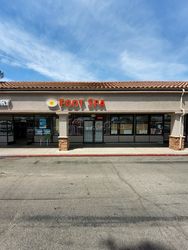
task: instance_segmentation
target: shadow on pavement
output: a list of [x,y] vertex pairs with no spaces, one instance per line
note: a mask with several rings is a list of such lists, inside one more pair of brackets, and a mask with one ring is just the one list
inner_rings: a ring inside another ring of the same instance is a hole
[[121,243],[121,246],[117,243],[116,242],[114,239],[110,238],[108,239],[103,241],[102,243],[103,247],[109,250],[174,250],[174,248],[170,248],[159,243],[154,243],[150,241],[143,241],[133,245],[122,245]]

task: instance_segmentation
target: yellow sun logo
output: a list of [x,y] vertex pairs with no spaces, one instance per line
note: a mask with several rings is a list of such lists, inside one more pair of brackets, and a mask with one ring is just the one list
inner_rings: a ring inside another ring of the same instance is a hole
[[48,107],[56,107],[58,103],[57,100],[53,99],[49,99],[48,101],[47,99],[47,103]]

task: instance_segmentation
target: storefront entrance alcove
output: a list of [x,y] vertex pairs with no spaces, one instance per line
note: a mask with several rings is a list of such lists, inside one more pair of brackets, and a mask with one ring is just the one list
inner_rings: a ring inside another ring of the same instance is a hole
[[14,140],[16,144],[23,145],[27,145],[33,143],[34,139],[34,119],[33,117],[25,116],[18,116],[20,117],[15,116],[14,119]]

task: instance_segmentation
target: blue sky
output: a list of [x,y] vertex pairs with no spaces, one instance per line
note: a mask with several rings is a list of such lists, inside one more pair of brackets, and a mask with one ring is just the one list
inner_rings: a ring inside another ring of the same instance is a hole
[[5,75],[5,80],[46,81],[80,81],[149,80],[188,80],[188,1],[182,0],[62,0],[0,0],[0,69],[4,71]]

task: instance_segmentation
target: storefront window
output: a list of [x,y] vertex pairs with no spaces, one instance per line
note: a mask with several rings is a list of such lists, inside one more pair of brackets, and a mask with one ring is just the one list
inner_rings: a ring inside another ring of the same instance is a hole
[[163,132],[163,116],[161,115],[151,115],[150,126],[150,134],[153,135],[161,135]]
[[171,116],[167,114],[165,114],[164,117],[164,133],[166,134],[170,134],[171,120]]
[[13,136],[13,122],[11,121],[7,121],[7,131],[9,136]]
[[35,119],[35,135],[42,135],[51,134],[52,132],[52,117],[44,116],[36,116]]
[[12,116],[0,116],[0,143],[6,143],[13,142],[14,139],[13,134],[13,123]]
[[119,117],[120,127],[120,134],[123,135],[129,135],[133,134],[133,116],[128,115],[126,116],[121,116]]
[[51,142],[56,142],[57,139],[53,136],[55,135],[56,136],[58,135],[54,133],[58,133],[58,131],[56,131],[56,125],[54,125],[54,118],[56,118],[56,116],[35,116],[35,132],[34,141],[37,142],[44,143],[47,145]]
[[74,116],[70,116],[69,121],[69,135],[72,136],[82,136],[83,134],[83,122],[85,118],[86,120],[86,117],[76,116],[72,115]]
[[0,136],[7,136],[7,121],[4,120],[0,120]]
[[34,138],[34,116],[14,116],[14,132],[15,142],[27,143],[28,144],[33,142]]
[[111,129],[110,117],[111,116],[108,115],[104,116],[104,124],[103,125],[104,129],[103,132],[104,130],[104,135],[110,135],[111,130],[110,127]]
[[116,116],[112,116],[111,119],[111,135],[117,135],[118,133],[118,128],[119,118]]
[[136,134],[139,135],[147,135],[148,133],[148,115],[137,115],[136,118]]
[[54,116],[53,119],[53,134],[54,136],[58,136],[59,134],[59,118]]

